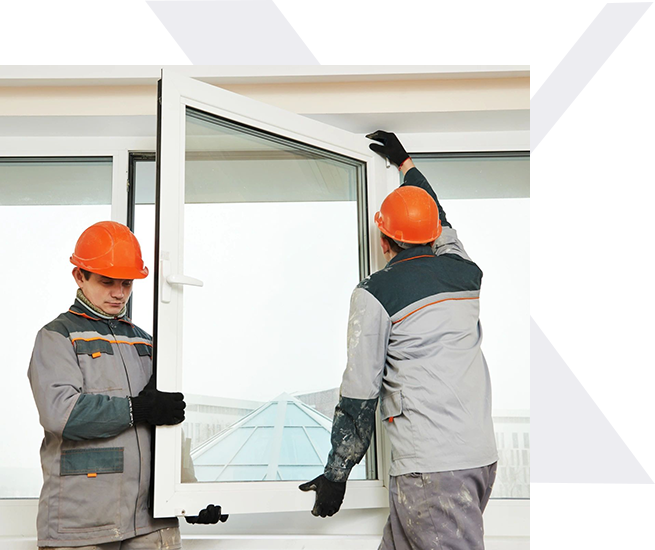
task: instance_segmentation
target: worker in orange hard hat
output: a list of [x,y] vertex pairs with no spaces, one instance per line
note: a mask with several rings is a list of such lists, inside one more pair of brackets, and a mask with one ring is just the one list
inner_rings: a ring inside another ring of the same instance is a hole
[[375,222],[382,233],[400,243],[411,244],[433,243],[440,235],[442,230],[437,205],[427,192],[419,187],[405,186],[394,191],[385,199],[375,217]]
[[[181,545],[177,518],[154,519],[148,509],[150,484],[152,426],[177,424],[185,420],[183,394],[157,391],[152,373],[152,338],[126,317],[126,306],[132,291],[133,279],[144,279],[148,274],[138,241],[127,226],[104,220],[86,229],[79,238],[70,260],[74,265],[73,276],[78,287],[76,300],[70,309],[42,328],[37,336],[28,374],[45,435],[40,454],[44,476],[37,522],[39,547],[102,547],[106,545],[148,549],[162,548],[179,549]],[[210,505],[188,522],[215,523],[226,518],[219,507]]]
[[70,260],[74,264],[73,275],[79,288],[77,298],[86,306],[99,314],[120,317],[124,316],[127,303],[131,294],[133,280],[146,278],[149,270],[143,263],[140,246],[136,238],[129,228],[117,222],[105,221],[94,224],[84,231],[78,240]]
[[78,240],[71,258],[71,262],[78,267],[110,278],[141,279],[146,278],[149,272],[142,259],[140,246],[135,236],[128,227],[119,223],[110,221],[103,221],[95,224],[84,231]]
[[380,233],[380,245],[388,265],[362,281],[352,294],[348,330],[348,358],[332,429],[332,446],[323,475],[300,486],[302,491],[316,490],[313,515],[331,516],[340,509],[351,469],[364,457],[371,440],[378,400],[391,445],[390,490],[390,512],[379,549],[409,550],[433,548],[435,540],[442,550],[480,550],[484,549],[482,514],[488,501],[495,477],[497,453],[491,416],[491,394],[488,369],[481,348],[482,334],[479,321],[479,299],[482,275],[480,268],[468,257],[432,188],[393,133],[378,131],[366,136],[375,141],[369,147],[397,166],[405,178],[401,186],[386,197],[374,219]]

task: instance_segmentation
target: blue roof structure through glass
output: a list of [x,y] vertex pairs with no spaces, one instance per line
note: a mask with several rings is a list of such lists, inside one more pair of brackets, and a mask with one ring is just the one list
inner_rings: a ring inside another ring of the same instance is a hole
[[[292,396],[285,393],[263,405],[231,426],[201,444],[190,453],[198,482],[234,481],[245,481],[308,480],[322,474],[331,446],[330,441],[332,423],[330,419]],[[353,469],[350,479],[366,479],[366,472],[363,462]]]

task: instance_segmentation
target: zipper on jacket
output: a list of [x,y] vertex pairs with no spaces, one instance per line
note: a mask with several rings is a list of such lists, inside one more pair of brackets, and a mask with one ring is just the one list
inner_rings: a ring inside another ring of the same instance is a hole
[[[137,516],[139,495],[141,487],[142,459],[140,445],[140,441],[138,435],[138,431],[135,423],[133,427],[136,439],[138,456],[139,460],[137,493],[136,497],[133,522],[134,528],[134,536],[137,536]],[[117,346],[125,372],[130,396],[132,396],[131,384],[129,374],[124,357],[120,348],[120,344],[117,344]],[[109,328],[116,341],[117,337],[110,322],[107,322]]]

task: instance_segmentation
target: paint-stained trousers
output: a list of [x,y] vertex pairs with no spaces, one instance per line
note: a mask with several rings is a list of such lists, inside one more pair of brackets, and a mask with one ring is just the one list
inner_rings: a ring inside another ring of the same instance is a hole
[[384,529],[382,540],[378,550],[484,550],[482,514],[488,502],[495,478],[497,463],[483,467],[454,471],[431,473],[415,473],[390,477],[390,515]]
[[181,550],[181,535],[178,527],[161,529],[148,534],[135,537],[121,541],[78,547],[40,547],[39,550]]

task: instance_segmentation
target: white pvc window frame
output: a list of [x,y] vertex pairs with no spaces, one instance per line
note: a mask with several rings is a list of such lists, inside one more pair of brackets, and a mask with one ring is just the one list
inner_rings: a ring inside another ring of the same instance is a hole
[[[367,225],[372,228],[374,211],[389,190],[397,187],[397,170],[386,168],[383,160],[371,151],[365,138],[174,73],[164,68],[162,72],[158,126],[158,204],[155,257],[158,266],[154,328],[157,387],[163,391],[181,391],[183,375],[182,330],[183,284],[168,284],[172,277],[181,282],[193,277],[194,273],[183,273],[184,241],[184,187],[186,108],[190,107],[241,124],[364,162],[367,184]],[[210,503],[220,503],[226,513],[239,514],[302,511],[309,511],[313,505],[314,493],[304,494],[298,490],[298,482],[222,482],[186,484],[181,483],[181,425],[157,427],[154,462],[154,517],[193,515]],[[378,480],[350,481],[343,509],[387,507],[388,497],[386,482],[388,468],[383,459],[386,449],[382,438],[377,436]],[[369,230],[369,248],[373,256],[369,260],[372,271],[382,267],[383,261],[378,251],[376,232]],[[163,302],[164,291],[170,301]],[[377,434],[382,431],[378,419]]]

